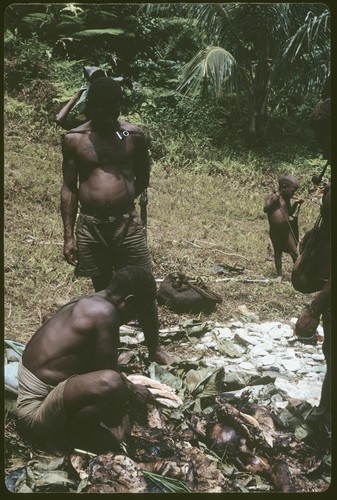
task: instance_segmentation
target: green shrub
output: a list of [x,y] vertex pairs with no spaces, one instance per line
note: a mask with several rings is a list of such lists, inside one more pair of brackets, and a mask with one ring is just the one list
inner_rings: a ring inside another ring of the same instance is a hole
[[31,39],[25,40],[12,34],[5,37],[5,53],[4,76],[5,90],[15,95],[21,91],[24,87],[29,85],[33,80],[47,80],[49,77],[49,73],[51,53],[50,48],[45,44],[39,41],[36,35],[32,35]]

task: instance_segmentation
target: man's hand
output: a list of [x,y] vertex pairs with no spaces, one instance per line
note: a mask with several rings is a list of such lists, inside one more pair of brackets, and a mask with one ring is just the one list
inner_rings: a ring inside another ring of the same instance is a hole
[[78,260],[78,252],[76,240],[73,236],[72,238],[66,241],[65,240],[63,252],[65,258],[68,263],[74,266],[77,264]]
[[320,321],[320,315],[312,312],[309,305],[309,307],[306,307],[300,315],[295,326],[295,333],[300,341],[304,343],[316,345],[317,341],[316,336],[316,331]]
[[132,396],[138,404],[154,404],[156,401],[155,397],[152,394],[149,389],[148,390],[145,386],[138,384],[131,384],[133,385]]
[[140,404],[155,404],[156,400],[150,391],[145,385],[137,384],[132,382],[123,374],[123,379],[125,384],[128,396],[131,402],[133,401]]

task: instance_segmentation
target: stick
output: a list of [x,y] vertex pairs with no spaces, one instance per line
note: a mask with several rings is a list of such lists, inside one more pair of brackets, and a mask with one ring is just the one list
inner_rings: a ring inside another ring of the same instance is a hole
[[[240,278],[219,278],[215,279],[211,279],[210,281],[219,282],[224,282],[233,281],[245,283],[269,283],[270,280],[267,278],[258,279]],[[165,280],[161,278],[157,278],[154,280],[158,283],[160,283],[164,281]],[[198,280],[192,279],[190,279],[190,282],[195,282]]]
[[242,278],[244,279],[236,278],[219,278],[221,279],[216,279],[215,282],[235,281],[237,282],[248,283],[269,283],[270,280],[266,278],[260,279],[256,279]]
[[147,212],[148,196],[147,189],[145,189],[141,194],[139,203],[140,207],[140,214],[143,227],[145,234],[146,237],[147,235]]
[[[231,257],[239,257],[242,259],[250,260],[249,259],[251,258],[245,256],[238,253],[230,253],[220,249],[221,248],[214,248],[210,249],[213,250],[215,252],[220,252],[224,254],[224,255],[228,255]],[[187,240],[182,240],[184,241],[190,245],[197,248],[204,248],[201,246],[196,244],[191,241]],[[214,244],[212,243],[206,242],[202,242],[211,245],[214,247]],[[195,240],[198,241],[200,244],[200,240]]]
[[194,247],[198,248],[202,248],[201,246],[196,244],[192,242],[187,240],[182,240],[189,244],[193,246]]

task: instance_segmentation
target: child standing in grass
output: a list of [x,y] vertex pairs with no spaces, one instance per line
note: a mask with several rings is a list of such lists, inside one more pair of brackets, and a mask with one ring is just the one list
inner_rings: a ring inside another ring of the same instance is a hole
[[290,201],[299,187],[299,183],[296,177],[289,174],[284,174],[278,180],[278,190],[267,195],[264,206],[264,213],[268,214],[269,229],[269,233],[274,252],[274,258],[277,275],[276,281],[282,282],[282,253],[289,253],[294,263],[298,256],[297,246],[298,242],[298,230],[297,217],[294,216],[296,209],[303,203],[302,199],[295,201],[292,206]]

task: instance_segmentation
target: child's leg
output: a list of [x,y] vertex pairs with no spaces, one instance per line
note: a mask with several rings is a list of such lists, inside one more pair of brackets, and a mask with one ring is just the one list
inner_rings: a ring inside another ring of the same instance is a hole
[[298,253],[296,252],[292,252],[290,253],[293,263],[295,263],[298,257]]
[[274,259],[277,275],[282,277],[282,252],[274,249]]
[[288,252],[290,255],[292,259],[293,263],[295,263],[298,257],[298,253],[297,246],[296,242],[292,234],[290,233],[288,237],[287,248],[288,246]]

